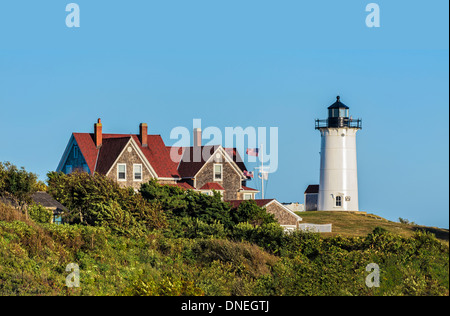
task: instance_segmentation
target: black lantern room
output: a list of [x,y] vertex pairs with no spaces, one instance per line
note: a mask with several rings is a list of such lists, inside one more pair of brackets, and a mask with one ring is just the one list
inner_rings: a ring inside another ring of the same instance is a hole
[[324,128],[329,127],[337,127],[339,128],[342,127],[362,129],[362,123],[361,119],[354,120],[349,114],[349,107],[340,101],[340,96],[337,96],[335,103],[328,107],[328,119],[324,120],[316,120],[316,129]]

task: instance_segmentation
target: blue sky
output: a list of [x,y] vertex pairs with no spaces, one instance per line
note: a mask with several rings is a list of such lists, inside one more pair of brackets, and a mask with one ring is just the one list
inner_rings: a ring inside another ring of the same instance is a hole
[[369,28],[365,25],[367,1],[283,1],[228,0],[224,1],[177,0],[167,1],[74,1],[80,6],[80,28],[66,28],[65,2],[59,0],[33,1],[2,1],[0,8],[0,161],[10,161],[36,173],[44,180],[47,171],[55,169],[72,132],[91,132],[97,118],[102,117],[104,132],[121,133],[138,132],[139,122],[148,122],[150,133],[161,134],[168,145],[172,144],[169,134],[176,125],[191,128],[193,119],[201,117],[203,127],[279,127],[279,163],[277,172],[270,175],[266,197],[275,197],[282,202],[303,201],[303,192],[309,184],[318,183],[320,136],[314,129],[314,119],[327,117],[326,107],[333,103],[337,94],[349,106],[352,116],[363,118],[363,128],[357,137],[360,209],[393,220],[403,217],[421,224],[448,228],[449,214],[449,84],[448,1],[375,1],[380,7],[381,28]]

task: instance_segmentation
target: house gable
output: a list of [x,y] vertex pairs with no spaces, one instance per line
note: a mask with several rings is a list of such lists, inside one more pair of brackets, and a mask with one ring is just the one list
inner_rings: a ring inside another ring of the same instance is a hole
[[[173,147],[166,148],[175,158],[174,164],[178,164],[178,171],[183,180],[198,189],[209,183],[218,183],[225,189],[224,196],[224,200],[242,199],[244,195],[243,192],[248,190],[244,189],[245,182],[248,178],[244,174],[246,167],[235,148],[224,148],[219,145],[214,146]],[[221,165],[222,177],[216,179],[214,175],[214,165]],[[253,199],[255,193],[259,191],[251,191]]]
[[58,172],[69,173],[77,170],[86,172],[91,173],[91,169],[89,167],[81,149],[73,135],[72,135],[67,146],[60,162],[57,169]]
[[277,219],[280,225],[285,226],[297,226],[298,229],[298,222],[303,220],[302,219],[302,218],[293,212],[288,208],[279,202],[275,199],[274,199],[268,203],[264,206],[266,209],[268,213],[274,214],[274,215]]
[[[194,178],[195,186],[196,188],[200,188],[209,183],[216,183],[222,186],[226,190],[223,194],[224,200],[230,200],[237,199],[239,191],[242,189],[242,182],[244,178],[242,172],[230,158],[226,152],[220,147],[219,147],[204,164],[196,174]],[[214,165],[222,165],[222,176],[220,180],[214,178]]]
[[[256,199],[255,202],[259,207],[265,208],[267,212],[274,215],[280,225],[286,228],[292,227],[293,228],[298,228],[298,224],[303,219],[275,199]],[[233,209],[237,209],[240,204],[244,202],[243,200],[234,200],[230,201],[226,201],[231,205]]]
[[244,176],[243,172],[237,164],[224,149],[222,146],[218,146],[213,153],[206,162],[200,169],[197,173],[198,175],[202,170],[206,164],[213,162],[217,163],[218,162],[226,162],[230,164],[230,165],[236,173],[240,176],[241,180],[245,180],[248,178]]
[[[121,186],[128,187],[140,188],[142,183],[158,177],[155,171],[146,158],[132,137],[128,137],[127,141],[123,145],[118,155],[114,155],[115,159],[111,164],[107,171],[103,173],[110,179],[118,182]],[[125,169],[125,179],[118,179],[118,165],[124,165]],[[134,179],[134,165],[139,165],[141,170],[141,179]],[[98,168],[102,167],[99,163]],[[111,153],[109,156],[113,156]]]

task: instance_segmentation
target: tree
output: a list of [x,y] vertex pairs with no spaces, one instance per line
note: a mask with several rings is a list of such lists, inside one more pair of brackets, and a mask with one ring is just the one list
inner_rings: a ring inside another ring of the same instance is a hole
[[19,168],[10,162],[0,163],[0,197],[7,198],[12,202],[13,206],[18,208],[26,213],[27,211],[25,206],[32,202],[32,194],[36,192],[37,188],[37,175],[26,171],[23,167]]

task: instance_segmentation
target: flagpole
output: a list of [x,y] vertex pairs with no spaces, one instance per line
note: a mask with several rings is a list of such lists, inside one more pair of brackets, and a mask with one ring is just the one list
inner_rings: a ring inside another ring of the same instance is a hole
[[264,154],[263,145],[262,143],[260,147],[261,151],[261,169],[262,191],[262,199],[264,199]]

